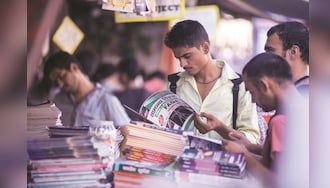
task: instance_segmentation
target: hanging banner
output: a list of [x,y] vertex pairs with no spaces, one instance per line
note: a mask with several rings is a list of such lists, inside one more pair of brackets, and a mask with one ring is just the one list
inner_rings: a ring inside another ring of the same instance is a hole
[[52,41],[62,50],[69,53],[69,54],[73,54],[83,39],[84,38],[84,34],[74,22],[67,16],[66,16],[53,36]]
[[150,13],[146,14],[145,16],[134,13],[119,12],[115,12],[115,22],[118,23],[139,22],[160,21],[165,21],[182,18],[184,16],[185,4],[184,0],[153,0],[153,1],[155,5],[152,5],[153,8],[151,8]]
[[216,5],[207,5],[203,6],[198,6],[194,7],[186,8],[185,13],[183,18],[180,18],[175,20],[171,20],[169,24],[170,28],[171,27],[180,21],[189,19],[191,20],[195,20],[201,23],[206,30],[209,36],[209,40],[215,39],[217,25],[220,19],[220,14],[219,7]]

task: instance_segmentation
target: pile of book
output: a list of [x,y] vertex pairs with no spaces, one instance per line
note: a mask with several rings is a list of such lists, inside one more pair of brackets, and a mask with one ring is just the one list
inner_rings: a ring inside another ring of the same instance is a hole
[[35,106],[28,106],[27,109],[27,135],[28,139],[39,138],[47,138],[48,136],[47,126],[56,126],[62,125],[60,118],[61,114],[61,111],[52,103],[48,103],[46,104]]
[[185,145],[184,140],[182,136],[182,132],[179,130],[175,130],[167,128],[162,128],[156,125],[146,123],[142,122],[131,122],[127,127],[129,133],[127,137],[126,145],[150,150],[166,154],[173,155],[177,156],[181,154],[183,150]]
[[245,173],[245,169],[246,163],[245,158],[243,153],[235,153],[227,152],[222,150],[222,146],[220,141],[210,139],[206,139],[198,136],[188,135],[189,144],[180,157],[176,165],[174,174],[177,182],[194,183],[212,185],[219,185],[219,183],[232,182],[236,179],[231,179],[233,178],[240,179],[244,177]]
[[174,187],[175,183],[173,177],[173,168],[176,160],[176,156],[171,155],[149,150],[141,148],[133,147],[127,147],[123,152],[124,156],[119,160],[114,163],[112,172],[114,176],[113,181],[115,187],[140,187],[155,187],[156,184],[158,188],[161,187]]
[[27,149],[29,157],[28,174],[28,187],[101,187],[110,186],[110,181],[107,173],[107,169],[112,166],[114,159],[116,156],[116,150],[118,150],[117,144],[111,140],[99,140],[94,137],[86,136],[77,136],[75,137],[39,139],[31,140],[27,141]]

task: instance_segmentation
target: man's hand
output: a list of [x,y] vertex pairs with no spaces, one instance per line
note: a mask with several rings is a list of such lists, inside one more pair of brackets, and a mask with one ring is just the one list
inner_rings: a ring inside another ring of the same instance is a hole
[[248,146],[252,144],[250,142],[243,133],[236,131],[232,131],[234,132],[230,132],[228,135],[230,139],[236,142],[245,146],[246,147],[250,147]]
[[[199,114],[195,113],[194,116],[194,123],[195,127],[199,130],[200,133],[204,134],[212,130],[214,130],[221,127],[224,124],[214,116],[210,114],[203,112],[202,112]],[[206,118],[206,121],[203,121],[202,118]]]
[[232,141],[223,140],[223,145],[225,150],[230,152],[239,153],[246,153],[244,154],[248,153],[248,152],[247,148],[243,145],[236,142]]

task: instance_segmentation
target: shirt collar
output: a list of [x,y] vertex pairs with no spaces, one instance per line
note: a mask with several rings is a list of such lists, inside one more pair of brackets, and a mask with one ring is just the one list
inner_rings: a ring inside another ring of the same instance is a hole
[[[222,68],[222,74],[220,78],[222,80],[232,80],[240,77],[239,76],[226,62],[225,62],[221,60],[212,60],[212,63],[214,63],[220,68]],[[186,81],[191,81],[195,78],[194,77],[190,75],[185,71],[181,72],[178,75]]]

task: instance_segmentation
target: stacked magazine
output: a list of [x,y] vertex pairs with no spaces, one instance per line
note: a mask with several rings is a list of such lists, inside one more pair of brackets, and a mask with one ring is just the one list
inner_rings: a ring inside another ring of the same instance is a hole
[[27,109],[27,136],[29,139],[38,138],[47,138],[48,136],[47,126],[58,126],[62,125],[60,118],[61,114],[61,111],[52,103],[48,103],[46,104],[35,106],[28,106]]
[[181,182],[201,183],[208,184],[212,184],[216,182],[226,181],[224,177],[227,177],[240,179],[244,177],[245,173],[245,169],[246,163],[245,158],[243,153],[234,153],[223,151],[221,142],[216,140],[208,139],[199,136],[187,135],[188,141],[188,145],[185,149],[183,153],[178,160],[175,170],[175,175],[176,181]]
[[106,186],[110,187],[111,182],[107,173],[112,166],[115,159],[119,157],[120,152],[119,151],[118,141],[123,138],[100,139],[93,136],[77,136],[73,137],[65,137],[29,140],[27,143],[27,149],[29,157],[29,163],[28,167],[29,173],[28,187],[106,187]]

